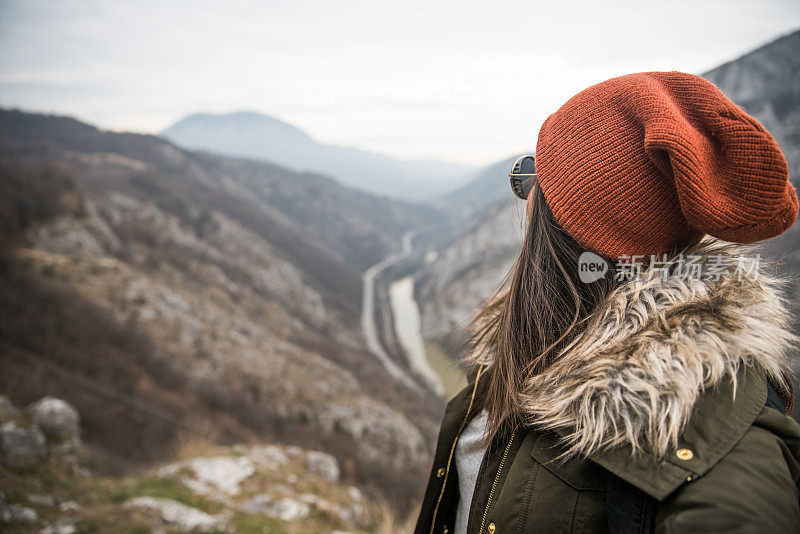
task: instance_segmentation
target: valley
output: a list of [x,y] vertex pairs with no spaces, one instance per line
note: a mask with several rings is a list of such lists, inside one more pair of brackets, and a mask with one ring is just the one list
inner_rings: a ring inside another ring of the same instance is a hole
[[0,270],[0,295],[4,303],[0,321],[0,389],[20,407],[46,395],[55,395],[73,404],[81,414],[89,469],[98,474],[122,476],[173,458],[188,439],[225,445],[270,443],[324,450],[340,463],[344,482],[356,485],[372,499],[385,499],[403,515],[415,505],[424,480],[444,399],[409,380],[393,375],[371,352],[362,330],[362,273],[401,246],[404,235],[418,227],[440,224],[441,215],[434,209],[351,190],[322,175],[294,172],[272,164],[185,151],[157,137],[104,132],[69,118],[2,110],[0,114]]
[[[132,529],[153,527],[177,509],[209,523],[209,531],[331,532],[345,528],[360,532],[394,532],[409,528],[427,479],[439,424],[447,400],[466,384],[460,366],[469,320],[482,302],[500,288],[519,251],[525,227],[524,205],[508,188],[508,157],[480,170],[444,162],[406,162],[353,149],[319,143],[299,129],[272,118],[251,113],[190,116],[159,136],[105,131],[65,116],[0,109],[0,402],[3,427],[38,440],[30,407],[44,397],[58,397],[80,414],[80,442],[65,460],[50,441],[36,447],[38,461],[24,468],[0,467],[0,506],[24,503],[53,525],[64,518],[100,529],[119,519]],[[800,168],[798,31],[704,74],[763,123],[784,147],[795,186]],[[763,246],[780,269],[796,269],[800,260],[797,226]],[[245,470],[241,494],[217,487],[209,494],[206,474],[220,467]],[[787,287],[792,307],[800,313],[800,283]]]

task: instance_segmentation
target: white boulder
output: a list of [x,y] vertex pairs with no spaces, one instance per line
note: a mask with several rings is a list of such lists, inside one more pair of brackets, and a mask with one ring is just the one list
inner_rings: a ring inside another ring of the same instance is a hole
[[31,508],[18,504],[0,504],[0,524],[10,525],[13,524],[28,524],[38,522],[38,514]]
[[309,471],[331,482],[338,481],[340,474],[340,470],[338,462],[332,455],[318,451],[308,451],[306,455],[306,463]]
[[33,422],[42,432],[48,438],[57,442],[78,442],[80,430],[79,426],[80,420],[77,410],[64,400],[52,397],[45,397],[30,405],[27,410]]
[[311,511],[310,505],[308,503],[289,497],[274,499],[269,494],[261,494],[255,496],[242,506],[242,510],[249,513],[266,515],[286,522],[302,520],[308,517]]
[[60,522],[48,526],[40,530],[40,534],[74,534],[78,532],[76,525],[74,523],[66,522]]
[[194,484],[187,484],[195,490],[212,497],[214,493],[221,492],[229,496],[237,495],[240,491],[240,483],[255,473],[253,462],[248,457],[240,457],[218,456],[219,457],[196,458],[188,462],[187,466],[194,472]]
[[222,531],[227,531],[229,527],[228,522],[225,518],[208,514],[198,509],[190,507],[172,499],[149,497],[136,497],[124,502],[124,508],[144,508],[157,511],[164,522],[175,527],[184,532],[197,532],[206,533]]

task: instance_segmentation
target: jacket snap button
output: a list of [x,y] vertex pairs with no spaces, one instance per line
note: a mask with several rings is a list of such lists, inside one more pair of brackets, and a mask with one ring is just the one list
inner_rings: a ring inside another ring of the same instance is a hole
[[489,534],[494,534],[496,527],[494,523],[493,522],[488,525],[488,530]]
[[441,478],[445,473],[445,469],[443,468],[439,468],[436,474],[437,478]]
[[684,448],[683,448],[676,451],[676,455],[678,459],[687,461],[692,459],[694,456],[694,454],[692,450]]

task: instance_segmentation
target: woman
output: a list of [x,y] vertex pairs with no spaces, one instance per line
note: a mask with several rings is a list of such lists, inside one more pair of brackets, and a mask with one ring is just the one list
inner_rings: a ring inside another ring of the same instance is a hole
[[449,401],[443,419],[430,478],[416,529],[417,533],[638,532],[800,532],[800,509],[795,481],[800,475],[800,426],[785,413],[792,408],[787,357],[796,340],[777,280],[758,270],[760,258],[742,245],[780,235],[794,223],[799,207],[782,152],[766,130],[703,78],[678,72],[648,72],[614,78],[578,93],[545,121],[538,136],[535,174],[530,156],[519,159],[511,176],[515,192],[527,201],[528,226],[520,254],[502,289],[475,317],[468,387]]

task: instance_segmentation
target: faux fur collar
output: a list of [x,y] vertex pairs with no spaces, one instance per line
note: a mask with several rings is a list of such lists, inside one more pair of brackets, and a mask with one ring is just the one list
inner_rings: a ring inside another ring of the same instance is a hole
[[[781,281],[765,273],[763,260],[757,274],[739,277],[731,271],[717,280],[704,274],[712,263],[741,264],[745,269],[759,266],[748,248],[707,238],[701,243],[683,251],[684,258],[696,255],[705,268],[702,277],[651,276],[652,268],[644,269],[641,276],[617,287],[593,314],[587,327],[548,369],[527,382],[523,400],[524,412],[537,427],[557,430],[565,438],[569,456],[576,454],[588,455],[617,445],[629,444],[636,453],[644,452],[663,457],[669,449],[675,447],[700,394],[724,380],[734,380],[741,365],[759,364],[775,384],[784,385],[788,349],[798,340],[791,330],[789,313],[780,292]],[[673,267],[680,261],[677,256],[669,260]]]

